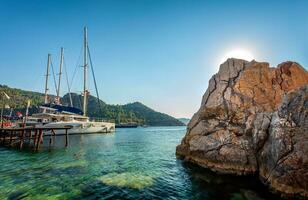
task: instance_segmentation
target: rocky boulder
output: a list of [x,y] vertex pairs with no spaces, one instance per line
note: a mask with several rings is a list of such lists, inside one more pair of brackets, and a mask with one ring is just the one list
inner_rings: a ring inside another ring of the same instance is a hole
[[210,79],[208,88],[203,97],[200,109],[193,117],[188,125],[186,134],[176,151],[177,156],[205,167],[222,173],[243,174],[259,174],[262,180],[276,190],[286,195],[308,197],[308,160],[307,153],[308,133],[307,129],[308,125],[308,74],[303,67],[294,62],[284,62],[276,68],[270,68],[268,63],[255,61],[249,62],[237,59],[229,59],[220,66],[219,72]]

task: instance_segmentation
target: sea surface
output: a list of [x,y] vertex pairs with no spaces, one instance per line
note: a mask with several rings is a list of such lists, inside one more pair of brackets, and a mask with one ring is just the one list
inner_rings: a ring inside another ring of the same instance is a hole
[[[65,148],[63,137],[57,137],[55,143],[52,147],[45,146],[38,153],[26,149],[21,151],[12,149],[0,148],[0,199],[27,199],[31,200],[58,199],[183,199],[218,200],[222,199],[239,200],[279,199],[273,195],[254,177],[239,177],[218,175],[209,171],[176,159],[175,154],[176,145],[179,144],[185,133],[185,127],[147,127],[149,128],[119,129],[112,134],[73,135],[69,137],[69,147]],[[49,138],[47,137],[43,144],[48,144]]]

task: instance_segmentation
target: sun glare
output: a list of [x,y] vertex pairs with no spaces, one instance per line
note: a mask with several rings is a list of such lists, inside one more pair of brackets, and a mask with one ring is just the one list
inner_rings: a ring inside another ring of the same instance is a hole
[[255,59],[252,53],[249,51],[245,49],[235,49],[231,51],[226,54],[225,55],[221,60],[220,63],[226,62],[225,61],[229,58],[236,58],[245,60],[250,61],[254,59]]

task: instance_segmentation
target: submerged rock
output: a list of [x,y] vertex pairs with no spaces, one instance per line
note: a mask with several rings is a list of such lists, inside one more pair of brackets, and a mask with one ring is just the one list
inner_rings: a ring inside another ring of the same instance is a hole
[[144,189],[144,188],[152,186],[154,182],[154,180],[151,176],[147,176],[142,174],[138,172],[128,172],[124,173],[111,173],[100,177],[100,179],[103,183],[107,185],[121,187],[125,187],[135,189]]
[[236,174],[259,174],[262,180],[276,190],[286,195],[308,197],[308,145],[308,74],[303,67],[294,62],[284,62],[276,68],[270,68],[268,63],[255,61],[249,62],[238,59],[229,59],[220,66],[219,72],[210,79],[209,86],[203,97],[201,106],[188,125],[187,132],[181,143],[176,150],[177,156],[218,172]]

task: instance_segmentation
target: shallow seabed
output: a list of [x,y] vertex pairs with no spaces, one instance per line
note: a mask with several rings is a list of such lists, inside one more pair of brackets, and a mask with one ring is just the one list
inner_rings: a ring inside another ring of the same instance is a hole
[[[113,134],[72,135],[69,139],[69,148],[64,148],[63,138],[58,137],[55,144],[51,149],[45,147],[36,153],[26,150],[21,151],[4,148],[0,148],[0,199],[26,199],[31,200],[40,199],[190,199],[215,200],[224,199],[241,200],[278,199],[274,196],[253,177],[247,177],[243,178],[218,175],[209,171],[176,159],[175,154],[175,148],[185,134],[185,127],[148,127],[150,128],[119,129]],[[46,139],[45,144],[49,142]]]

